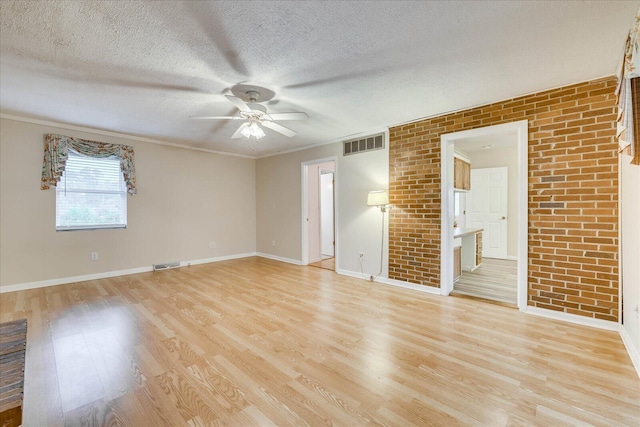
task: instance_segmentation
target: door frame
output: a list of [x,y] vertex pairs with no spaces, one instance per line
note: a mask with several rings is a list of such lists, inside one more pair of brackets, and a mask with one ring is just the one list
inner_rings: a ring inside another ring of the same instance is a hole
[[454,142],[459,139],[475,137],[486,137],[494,135],[515,134],[517,141],[518,169],[518,215],[517,272],[517,306],[520,311],[525,311],[527,306],[527,279],[528,275],[527,266],[528,256],[527,247],[528,208],[527,204],[528,194],[528,119],[514,122],[445,134],[441,135],[441,281],[440,286],[442,295],[449,295],[453,288],[453,205],[454,201],[453,192],[453,172]]
[[339,231],[337,226],[338,220],[338,193],[339,189],[338,187],[339,177],[337,156],[328,157],[307,161],[301,163],[301,241],[301,265],[309,265],[308,239],[308,228],[306,220],[308,216],[308,180],[309,166],[329,162],[333,162],[334,168],[334,223],[335,245],[334,247],[335,269],[338,270],[338,259],[339,251],[338,247],[339,235]]

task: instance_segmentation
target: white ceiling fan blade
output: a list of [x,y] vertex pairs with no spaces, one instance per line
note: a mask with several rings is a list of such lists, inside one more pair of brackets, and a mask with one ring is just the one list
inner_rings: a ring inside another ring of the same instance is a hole
[[307,120],[309,117],[306,113],[302,112],[290,112],[286,113],[269,113],[268,116],[271,120]]
[[286,136],[291,137],[296,135],[296,132],[283,126],[273,122],[269,121],[265,121],[261,122],[261,124],[270,129],[280,133]]
[[248,124],[250,123],[246,122],[242,124],[232,136],[231,138],[233,139],[237,139],[243,137],[242,132],[242,130],[248,126],[250,125]]
[[232,103],[241,111],[249,113],[252,111],[250,107],[240,98],[234,96],[226,95],[225,95],[228,100]]
[[188,118],[198,120],[220,120],[218,119],[237,120],[242,119],[242,117],[236,116],[191,116]]

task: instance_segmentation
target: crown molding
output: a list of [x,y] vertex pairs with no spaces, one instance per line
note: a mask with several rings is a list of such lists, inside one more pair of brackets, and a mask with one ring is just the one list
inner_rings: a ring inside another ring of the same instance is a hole
[[84,132],[99,135],[119,138],[128,140],[165,146],[220,155],[253,159],[257,157],[238,154],[198,148],[144,137],[93,128],[58,122],[33,118],[10,114],[0,113],[0,119],[10,120],[39,125],[52,127],[80,132]]

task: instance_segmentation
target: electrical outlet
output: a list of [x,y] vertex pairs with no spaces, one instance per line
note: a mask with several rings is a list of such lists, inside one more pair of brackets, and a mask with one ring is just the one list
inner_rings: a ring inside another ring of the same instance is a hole
[[98,252],[91,252],[91,260],[93,261],[97,261],[99,259],[98,254]]
[[217,248],[215,247],[217,246],[215,241],[210,241],[209,246],[210,250],[211,249]]
[[359,252],[358,255],[359,255],[359,259],[360,261],[364,261],[365,260],[365,256],[364,252]]
[[272,247],[275,247],[276,245],[276,240],[272,240],[272,244],[271,242]]

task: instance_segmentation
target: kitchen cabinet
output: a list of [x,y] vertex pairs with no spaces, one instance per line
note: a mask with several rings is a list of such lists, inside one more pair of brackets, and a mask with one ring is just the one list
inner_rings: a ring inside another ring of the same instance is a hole
[[476,251],[475,249],[476,257],[476,266],[479,266],[482,262],[482,233],[480,233],[482,232],[476,233]]
[[461,262],[461,246],[454,248],[454,259],[453,272],[454,270],[453,277],[454,281],[458,280],[460,277],[462,273]]
[[483,229],[479,228],[461,229],[463,228],[454,228],[454,240],[460,237],[461,243],[461,271],[473,271],[480,266],[482,259],[482,233]]
[[454,157],[454,190],[465,191],[470,191],[470,172],[471,168],[469,163],[457,157]]

